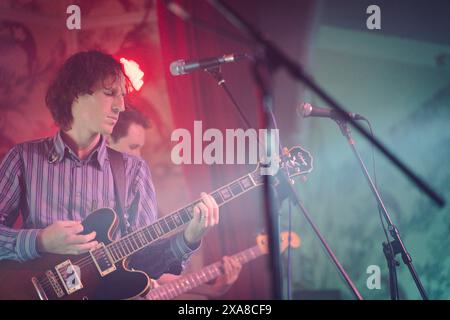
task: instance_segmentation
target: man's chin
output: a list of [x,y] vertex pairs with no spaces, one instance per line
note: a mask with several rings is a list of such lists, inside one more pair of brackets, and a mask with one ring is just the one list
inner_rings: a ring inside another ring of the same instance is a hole
[[115,126],[105,126],[101,128],[101,130],[100,134],[105,135],[111,135],[113,130],[113,127]]

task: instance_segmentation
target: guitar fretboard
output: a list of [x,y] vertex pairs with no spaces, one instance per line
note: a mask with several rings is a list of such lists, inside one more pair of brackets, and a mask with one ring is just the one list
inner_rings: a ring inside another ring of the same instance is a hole
[[[187,206],[168,215],[159,219],[154,223],[131,233],[116,241],[111,243],[107,247],[109,252],[115,263],[124,259],[154,242],[173,231],[188,223],[193,217],[193,211],[195,206],[202,201],[198,199]],[[249,190],[261,184],[262,179],[258,171],[256,170],[212,192],[211,195],[220,206],[234,199]]]
[[[168,300],[172,299],[201,285],[220,276],[223,272],[223,264],[221,260],[203,268],[199,271],[183,276],[169,283],[160,286],[152,290],[147,294],[147,298],[153,300]],[[232,256],[242,264],[244,264],[262,255],[263,253],[257,245],[253,247],[245,250]]]

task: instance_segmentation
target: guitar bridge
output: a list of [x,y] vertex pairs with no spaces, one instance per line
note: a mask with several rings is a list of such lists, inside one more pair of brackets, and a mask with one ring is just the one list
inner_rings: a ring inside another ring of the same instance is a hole
[[[39,282],[39,281],[36,277],[32,277],[31,280],[32,283],[40,300],[48,300],[48,298],[44,290]],[[51,281],[50,284],[52,285]],[[53,289],[55,289],[54,287]]]

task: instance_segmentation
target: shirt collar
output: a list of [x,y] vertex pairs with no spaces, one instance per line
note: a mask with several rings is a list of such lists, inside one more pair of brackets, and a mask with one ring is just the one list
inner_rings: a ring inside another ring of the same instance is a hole
[[[63,160],[65,156],[72,155],[75,159],[79,159],[68,146],[64,142],[61,136],[61,131],[58,131],[56,135],[54,136],[53,141],[53,147],[49,155],[49,163],[59,162]],[[96,148],[91,152],[89,156],[85,161],[88,162],[95,159],[100,167],[103,168],[107,155],[106,142],[103,136],[101,134],[100,138],[100,142]]]

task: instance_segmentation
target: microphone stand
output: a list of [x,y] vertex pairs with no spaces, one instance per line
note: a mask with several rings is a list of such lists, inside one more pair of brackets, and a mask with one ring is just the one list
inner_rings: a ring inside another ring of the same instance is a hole
[[248,128],[252,128],[251,124],[250,123],[234,98],[226,84],[226,82],[220,69],[220,65],[217,66],[205,69],[217,82],[218,85],[223,88],[226,93],[232,102],[239,114],[242,120]]
[[398,228],[394,225],[390,216],[376,186],[373,182],[361,157],[355,146],[355,142],[352,137],[346,120],[334,119],[338,125],[342,133],[346,138],[366,178],[370,188],[379,206],[388,225],[388,229],[393,239],[390,243],[383,242],[383,251],[386,258],[389,271],[390,293],[392,300],[398,300],[399,298],[397,273],[396,272],[396,267],[400,265],[395,258],[397,254],[401,254],[403,262],[408,266],[410,272],[423,300],[428,300],[427,294],[420,280],[412,263],[412,259],[405,246],[400,236]]
[[[284,170],[282,170],[281,179],[283,186],[288,187],[288,192],[292,200],[298,205],[306,219],[321,242],[332,261],[335,265],[346,283],[357,300],[364,300],[354,284],[321,233],[318,228],[312,220],[308,211],[300,199],[289,177],[288,170],[288,166],[286,162],[284,162]],[[254,73],[256,81],[260,88],[263,108],[262,117],[266,124],[270,118],[274,127],[277,128],[277,124],[275,116],[273,112],[273,99],[270,88],[270,81],[272,78],[272,74],[276,64],[270,63],[274,61],[265,61],[266,57],[264,56],[257,56],[256,61],[254,64]],[[269,175],[264,177],[268,179]],[[267,208],[270,210],[270,204]],[[281,161],[285,160],[284,156]],[[270,199],[267,197],[266,202]]]
[[[272,213],[273,209],[270,199],[273,196],[271,192],[270,185],[272,185],[270,180],[273,179],[270,175],[263,175],[263,196],[266,220],[268,225],[269,245],[270,261],[273,272],[272,273],[272,285],[274,288],[274,299],[278,300],[282,299],[282,283],[280,261],[280,257],[279,236],[280,232],[279,225],[278,216]],[[232,95],[226,84],[224,77],[220,70],[220,66],[204,69],[214,77],[218,85],[223,88],[237,110],[241,118],[248,128],[252,128],[248,120]],[[266,127],[266,121],[264,118],[262,127]],[[262,148],[260,144],[258,148]],[[270,137],[268,141],[271,141]]]
[[[273,183],[274,177],[268,174],[263,174],[263,183],[264,191],[263,195],[266,218],[269,228],[269,249],[271,253],[272,279],[272,285],[274,289],[275,299],[282,299],[282,283],[281,270],[279,262],[280,250],[279,246],[278,233],[276,226],[278,226],[278,217],[272,214],[273,207],[272,196],[269,186]],[[272,83],[271,84],[273,70],[269,64],[265,64],[265,57],[262,58],[257,56],[254,62],[253,60],[253,74],[260,90],[260,96],[262,111],[260,114],[260,119],[261,127],[267,129],[269,134],[271,132],[269,119],[271,119],[272,126],[278,131],[277,123],[273,113],[273,106]],[[279,143],[279,154],[282,155],[281,141]],[[264,150],[264,156],[267,156],[267,150]],[[271,148],[270,142],[266,147]],[[269,66],[266,68],[261,68],[261,66]],[[269,136],[269,141],[272,141]]]

